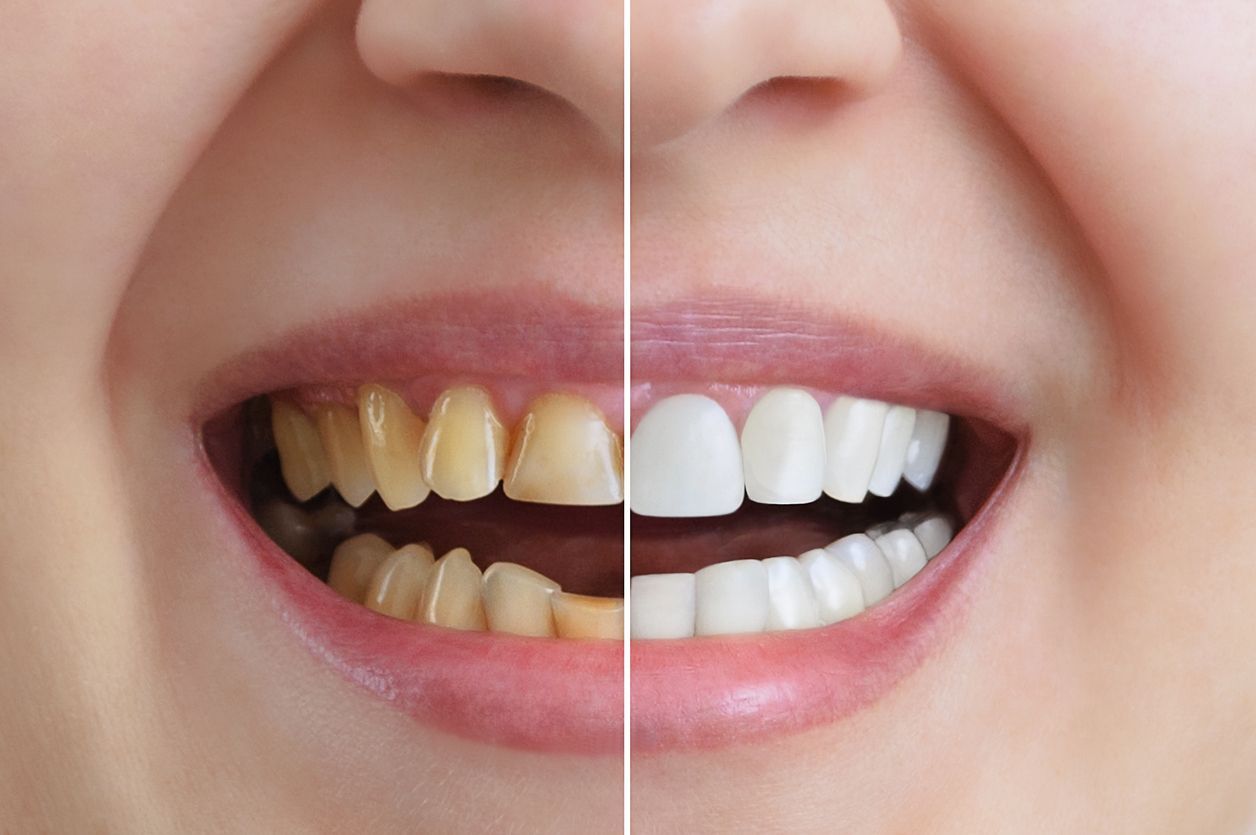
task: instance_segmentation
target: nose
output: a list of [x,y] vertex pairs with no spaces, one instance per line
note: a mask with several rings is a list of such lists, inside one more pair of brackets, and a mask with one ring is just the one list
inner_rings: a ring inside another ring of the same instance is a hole
[[891,75],[901,56],[902,39],[896,18],[884,0],[632,0],[631,100],[634,151],[676,138],[719,115],[751,88],[772,79],[802,78],[837,82],[851,95],[869,95]]
[[623,95],[623,6],[614,0],[364,0],[358,19],[356,36],[359,53],[369,70],[382,80],[400,87],[422,81],[425,76],[461,75],[502,77],[527,82],[567,101],[616,142],[622,133]]

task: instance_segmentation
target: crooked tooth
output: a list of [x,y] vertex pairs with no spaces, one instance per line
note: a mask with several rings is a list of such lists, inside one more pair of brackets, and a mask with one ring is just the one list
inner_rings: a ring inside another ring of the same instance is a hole
[[845,396],[840,396],[830,406],[825,415],[826,459],[824,493],[842,502],[857,503],[865,499],[876,462],[885,418],[890,406],[882,402]]
[[282,475],[289,490],[298,501],[306,501],[326,488],[331,483],[329,463],[318,430],[313,420],[299,407],[283,400],[272,399],[272,431],[279,455]]
[[767,558],[762,561],[767,575],[769,609],[766,627],[768,631],[806,629],[822,625],[821,615],[813,586],[806,568],[798,558],[786,556]]
[[397,550],[386,557],[374,572],[363,599],[364,605],[373,610],[399,619],[413,620],[435,560],[431,549],[419,544],[411,544]]
[[767,573],[762,561],[746,559],[719,563],[705,567],[695,573],[695,635],[723,635],[761,632],[766,629],[769,615],[769,602]]
[[315,407],[315,419],[323,445],[327,452],[332,482],[343,499],[353,507],[359,507],[374,493],[375,486],[363,445],[357,410],[340,404],[328,403]]
[[950,418],[948,414],[927,410],[919,410],[905,458],[903,478],[922,492],[928,490],[933,481],[946,445],[949,429]]
[[585,398],[569,394],[546,394],[533,401],[517,429],[504,479],[504,492],[510,498],[522,501],[581,506],[614,505],[623,501],[623,451],[619,436],[607,425],[601,412]]
[[913,532],[923,547],[927,558],[931,559],[941,553],[950,542],[954,534],[953,528],[949,520],[943,515],[932,515],[918,522],[913,528]]
[[630,578],[630,636],[635,639],[660,639],[693,637],[695,630],[695,575],[690,573],[644,575]]
[[429,495],[430,489],[421,474],[419,464],[420,448],[425,425],[400,396],[383,386],[370,384],[361,387],[358,393],[358,412],[362,441],[373,480],[384,503],[393,511],[417,506]]
[[351,538],[340,544],[333,553],[327,582],[330,587],[349,600],[359,603],[364,601],[366,592],[378,567],[394,550],[390,544],[377,535],[366,533]]
[[561,590],[558,584],[540,573],[514,563],[500,562],[492,564],[484,573],[483,580],[484,608],[489,631],[536,637],[554,637],[556,633],[551,604],[552,594]]
[[421,444],[421,475],[433,491],[444,498],[461,501],[477,499],[492,493],[501,479],[506,457],[506,434],[488,393],[480,387],[464,386],[450,389],[441,394],[433,407]]
[[736,431],[723,408],[713,400],[701,395],[687,394],[669,397],[657,403],[645,414],[632,436],[631,445],[632,491],[630,502],[632,511],[643,515],[659,517],[696,517],[722,515],[736,511],[745,497],[740,445]]
[[746,494],[751,501],[770,504],[802,504],[814,501],[821,496],[825,469],[825,439],[822,412],[816,400],[805,390],[793,388],[777,388],[766,393],[757,401],[747,417],[741,433],[741,446]]
[[916,409],[896,405],[889,407],[885,417],[876,462],[870,479],[868,491],[875,496],[887,497],[893,494],[902,478],[907,453],[917,415]]
[[806,571],[816,600],[820,619],[824,625],[835,623],[857,615],[865,609],[864,595],[861,583],[855,573],[831,551],[822,548],[810,550],[797,558]]
[[622,598],[607,598],[572,594],[560,591],[552,594],[551,603],[557,635],[562,638],[597,639],[622,639],[624,632],[624,602]]
[[483,631],[487,628],[482,591],[482,573],[472,560],[468,551],[463,548],[455,548],[437,560],[429,575],[416,614],[416,620],[454,629]]
[[893,572],[884,555],[873,540],[864,534],[853,534],[842,538],[824,548],[833,555],[854,574],[859,581],[865,606],[870,607],[887,597],[894,589]]
[[890,565],[895,588],[901,587],[924,568],[927,562],[925,550],[911,530],[900,528],[886,533],[875,540],[877,546],[882,552],[886,560]]

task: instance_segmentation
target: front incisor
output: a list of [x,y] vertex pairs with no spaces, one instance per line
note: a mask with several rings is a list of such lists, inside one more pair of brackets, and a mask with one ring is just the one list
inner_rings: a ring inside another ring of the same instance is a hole
[[589,401],[576,395],[556,393],[543,395],[532,402],[526,414],[517,427],[505,476],[504,491],[508,497],[521,501],[583,506],[619,504],[623,499],[623,452],[621,439],[607,424],[601,412]]
[[515,563],[499,562],[489,566],[484,575],[484,603],[489,629],[495,632],[537,637],[552,637],[556,634],[550,601],[552,594],[560,590],[559,585],[542,574]]
[[342,596],[356,603],[362,603],[376,570],[395,549],[378,535],[366,533],[350,538],[339,545],[333,553],[328,578],[328,585]]
[[456,547],[438,560],[428,578],[415,620],[461,630],[485,630],[487,626],[482,595],[482,573],[472,560],[468,550]]
[[280,399],[271,399],[272,431],[280,459],[281,472],[288,489],[298,501],[306,501],[320,492],[330,484],[330,469],[325,451],[316,424],[299,406]]
[[327,452],[332,482],[346,502],[355,507],[361,506],[375,491],[375,486],[363,445],[357,409],[337,403],[326,403],[315,407],[315,419],[323,445]]
[[434,566],[435,558],[430,548],[420,544],[411,544],[399,549],[386,557],[375,571],[364,597],[364,604],[371,609],[398,619],[412,620],[417,612],[428,577]]
[[450,389],[441,394],[434,405],[421,444],[420,459],[422,476],[431,489],[443,498],[461,501],[477,499],[492,493],[500,480],[505,464],[507,438],[505,430],[488,393],[480,387],[465,386]]
[[362,439],[368,462],[381,498],[390,509],[399,510],[416,506],[428,497],[430,490],[420,471],[419,465],[421,444],[425,426],[423,420],[416,416],[401,397],[383,386],[372,384],[362,386],[358,394],[358,408]]
[[624,631],[624,602],[622,598],[607,598],[556,592],[551,599],[553,613],[557,635],[562,638],[601,639],[622,639]]

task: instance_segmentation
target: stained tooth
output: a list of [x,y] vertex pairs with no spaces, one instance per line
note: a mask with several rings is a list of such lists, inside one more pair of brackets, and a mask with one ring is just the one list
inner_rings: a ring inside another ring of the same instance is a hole
[[912,531],[902,528],[891,531],[875,540],[890,566],[895,587],[900,587],[922,570],[928,561],[923,547]]
[[741,435],[741,445],[746,494],[751,501],[772,504],[799,504],[812,502],[821,496],[825,466],[825,440],[823,419],[819,405],[807,391],[793,388],[777,388],[768,392],[755,403],[744,423]]
[[480,498],[493,492],[501,478],[505,463],[507,437],[488,392],[478,387],[465,386],[450,389],[441,394],[434,405],[421,444],[421,475],[434,492],[447,499],[465,501]]
[[568,394],[548,394],[534,400],[517,429],[504,481],[504,492],[510,498],[522,501],[585,506],[619,504],[623,499],[623,451],[619,436],[608,427],[601,412],[584,398]]
[[608,598],[572,594],[559,591],[552,595],[551,602],[555,625],[558,636],[564,638],[622,639],[624,632],[624,602],[622,598]]
[[767,572],[762,562],[757,560],[736,560],[708,566],[695,572],[695,635],[724,635],[762,632],[766,629],[769,615],[769,604]]
[[340,544],[333,553],[328,578],[328,585],[344,597],[358,603],[362,603],[373,576],[378,567],[394,550],[390,544],[378,536],[368,533],[353,537]]
[[824,549],[833,555],[854,574],[859,581],[865,606],[870,607],[887,597],[894,589],[893,572],[884,555],[873,540],[864,534],[853,534],[842,538],[829,545]]
[[950,522],[944,515],[934,515],[919,521],[913,528],[913,532],[923,547],[927,558],[931,559],[941,553],[950,542],[953,536],[953,528]]
[[340,404],[327,403],[318,405],[315,410],[315,418],[323,445],[327,452],[332,482],[341,496],[348,504],[357,507],[364,503],[374,492],[375,486],[363,446],[357,410]]
[[537,572],[517,564],[506,562],[493,563],[483,574],[483,600],[489,631],[536,637],[552,637],[556,635],[554,620],[551,607],[551,595],[561,589],[557,583]]
[[317,557],[321,550],[323,537],[312,521],[309,514],[302,508],[282,500],[273,500],[264,504],[257,513],[256,518],[259,525],[266,534],[287,553],[299,561],[308,562]]
[[820,620],[825,625],[835,623],[857,615],[865,609],[862,587],[856,575],[830,551],[821,548],[808,551],[801,555],[798,560],[807,573],[817,603]]
[[690,573],[645,575],[632,577],[630,585],[630,634],[633,639],[660,639],[693,637],[695,629],[695,575]]
[[455,629],[484,631],[487,627],[482,592],[482,573],[472,560],[468,551],[463,548],[455,548],[437,560],[427,580],[415,619],[421,621]]
[[824,493],[840,501],[854,503],[862,502],[866,496],[875,465],[888,405],[878,401],[841,396],[831,404],[825,415],[826,461]]
[[736,511],[745,497],[740,445],[736,431],[723,408],[709,397],[688,394],[669,397],[657,403],[645,414],[632,436],[631,447],[632,491],[630,502],[633,512],[658,517],[696,517],[722,515]]
[[905,480],[922,492],[929,489],[936,474],[941,458],[946,446],[950,420],[948,414],[927,410],[919,410],[907,450],[903,473]]
[[767,576],[769,604],[769,613],[766,627],[768,631],[806,629],[823,625],[814,591],[806,569],[797,557],[781,556],[762,560]]
[[370,469],[382,500],[392,511],[414,507],[428,497],[430,489],[421,474],[419,464],[420,447],[425,425],[421,419],[414,415],[401,397],[383,386],[371,384],[361,387],[358,393],[358,413],[363,445]]
[[869,485],[869,492],[875,496],[887,497],[893,494],[902,477],[907,451],[916,419],[916,409],[896,405],[889,408],[885,417],[876,461]]
[[282,475],[289,490],[298,501],[306,501],[320,492],[330,484],[330,471],[326,454],[315,423],[302,409],[295,405],[282,400],[272,400],[272,431],[279,455]]
[[363,599],[364,605],[373,610],[400,619],[413,620],[427,580],[434,564],[434,556],[430,548],[412,543],[387,556],[375,571]]

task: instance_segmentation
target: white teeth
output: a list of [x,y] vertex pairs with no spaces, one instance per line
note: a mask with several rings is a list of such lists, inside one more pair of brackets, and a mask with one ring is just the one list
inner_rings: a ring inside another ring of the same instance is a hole
[[872,606],[889,596],[894,589],[893,575],[892,570],[884,555],[873,540],[864,534],[852,534],[836,541],[825,548],[854,573],[860,583],[864,601],[866,606]]
[[630,636],[635,639],[660,639],[693,637],[695,629],[695,574],[659,574],[638,576],[631,579],[629,604],[630,614]]
[[820,619],[826,625],[838,622],[857,615],[865,609],[864,597],[860,582],[856,575],[831,552],[821,548],[806,552],[797,559],[805,569],[814,593]]
[[769,612],[766,627],[768,631],[806,629],[823,625],[812,582],[799,558],[786,556],[763,559],[768,581]]
[[886,403],[840,395],[829,407],[824,420],[827,452],[824,491],[829,496],[840,501],[857,503],[864,501],[875,466],[885,420],[889,407]]
[[767,628],[769,616],[768,579],[764,564],[757,560],[738,560],[711,565],[695,572],[695,635],[724,635],[762,632]]
[[934,558],[949,544],[953,536],[953,529],[949,520],[945,516],[936,515],[925,518],[913,527],[913,532],[921,544],[928,559]]
[[642,419],[631,438],[632,511],[642,515],[661,517],[696,517],[723,515],[736,511],[744,499],[744,484],[740,445],[735,428],[722,407],[708,397],[689,394],[670,397],[658,402]]
[[889,532],[875,540],[891,568],[895,588],[901,587],[926,566],[927,558],[923,546],[910,530],[900,528]]
[[818,403],[807,391],[793,388],[777,388],[768,392],[757,401],[747,417],[741,433],[741,446],[746,494],[751,501],[770,504],[800,504],[812,502],[820,497],[823,485],[825,461],[825,439],[823,418]]
[[903,475],[906,481],[922,492],[929,489],[936,474],[941,458],[946,446],[950,419],[947,414],[928,410],[919,410],[906,454]]
[[869,484],[869,492],[876,496],[887,497],[893,494],[902,477],[907,452],[916,419],[916,409],[896,405],[889,408],[885,418],[876,462]]

